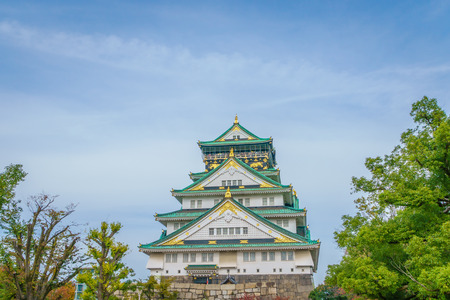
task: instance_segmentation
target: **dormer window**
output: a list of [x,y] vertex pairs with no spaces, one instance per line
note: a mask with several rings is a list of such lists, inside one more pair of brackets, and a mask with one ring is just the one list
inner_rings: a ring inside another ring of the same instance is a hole
[[233,139],[238,140],[240,139],[240,135],[233,135]]

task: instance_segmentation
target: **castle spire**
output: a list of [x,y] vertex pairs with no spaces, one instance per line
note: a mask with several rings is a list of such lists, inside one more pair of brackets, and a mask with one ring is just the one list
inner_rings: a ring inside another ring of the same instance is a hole
[[238,124],[239,123],[238,119],[238,115],[236,113],[234,124]]

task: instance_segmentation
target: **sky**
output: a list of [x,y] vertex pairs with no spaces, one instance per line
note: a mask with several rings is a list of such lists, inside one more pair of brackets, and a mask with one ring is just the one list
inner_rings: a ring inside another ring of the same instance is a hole
[[341,228],[341,215],[356,213],[353,201],[359,196],[351,193],[351,176],[368,176],[364,166],[364,158],[387,154],[398,144],[402,132],[414,126],[409,114],[412,103],[426,96],[437,99],[443,109],[450,112],[450,3],[446,1],[106,1],[20,1],[0,2],[0,168],[13,164],[22,164],[29,175],[17,190],[17,197],[24,200],[42,192],[59,196],[56,205],[61,208],[71,202],[78,205],[72,218],[87,229],[98,227],[101,221],[119,221],[124,225],[117,239],[131,246],[126,261],[141,279],[149,274],[145,267],[147,256],[138,252],[137,246],[157,240],[164,226],[154,220],[154,214],[178,210],[181,206],[169,191],[190,185],[189,172],[204,171],[197,140],[213,140],[232,125],[237,113],[241,125],[260,137],[273,137],[283,184],[292,184],[300,197],[300,206],[307,208],[311,237],[321,242],[318,272],[314,275],[316,284],[324,280],[328,265],[338,263],[343,253],[333,240],[333,232]]

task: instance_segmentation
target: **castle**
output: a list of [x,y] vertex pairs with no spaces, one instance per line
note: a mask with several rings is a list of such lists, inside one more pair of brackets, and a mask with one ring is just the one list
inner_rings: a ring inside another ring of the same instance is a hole
[[166,228],[158,240],[139,246],[141,252],[149,256],[147,267],[153,276],[173,276],[176,282],[186,282],[216,284],[221,283],[246,283],[271,278],[287,278],[312,285],[312,277],[317,268],[320,245],[319,240],[310,240],[310,232],[306,222],[306,210],[299,207],[299,198],[291,185],[282,185],[280,178],[280,171],[276,166],[276,155],[272,138],[260,138],[243,127],[236,116],[233,125],[213,141],[198,141],[205,166],[205,172],[189,173],[193,183],[182,189],[172,190],[172,196],[181,203],[182,209],[166,213],[155,214],[155,219],[163,224]]

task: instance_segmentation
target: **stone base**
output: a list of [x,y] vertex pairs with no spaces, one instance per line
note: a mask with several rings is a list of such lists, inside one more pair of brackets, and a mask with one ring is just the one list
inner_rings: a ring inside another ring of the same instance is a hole
[[[188,276],[175,276],[170,290],[175,290],[179,292],[178,299],[240,299],[246,295],[253,295],[259,298],[255,299],[267,300],[275,299],[277,296],[292,300],[297,299],[308,299],[308,295],[313,289],[313,279],[312,275],[300,274],[290,274],[286,275],[238,275],[234,276],[237,282],[236,284],[196,284],[192,283],[192,278]],[[226,276],[219,276],[219,283],[225,280]]]

